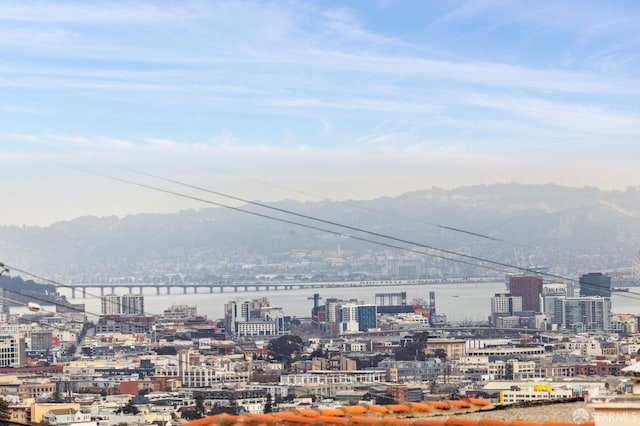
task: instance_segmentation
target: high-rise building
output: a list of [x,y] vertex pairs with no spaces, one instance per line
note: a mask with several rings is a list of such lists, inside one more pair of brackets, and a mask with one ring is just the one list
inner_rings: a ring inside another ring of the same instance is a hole
[[359,331],[368,331],[366,330],[377,328],[377,309],[376,305],[370,304],[364,305],[358,305],[358,326]]
[[287,334],[291,328],[291,317],[284,315],[282,308],[269,306],[269,302],[267,298],[259,298],[261,299],[243,300],[236,300],[226,303],[224,307],[225,313],[225,328],[228,335],[237,337],[244,336],[271,336]]
[[144,296],[131,294],[123,295],[110,294],[102,297],[102,307],[101,311],[103,315],[144,315]]
[[127,294],[128,295],[123,295],[121,299],[122,303],[121,313],[125,315],[139,315],[144,314],[144,299],[143,295]]
[[611,330],[611,299],[596,296],[588,297],[566,298],[564,301],[564,311],[563,326],[576,332],[602,332]]
[[358,305],[355,303],[345,303],[339,305],[338,310],[338,318],[339,328],[340,334],[347,333],[351,333],[359,331],[358,318]]
[[335,298],[328,298],[325,303],[327,316],[326,314],[325,331],[332,334],[356,333],[377,327],[377,319],[378,307],[374,304],[366,304],[356,299],[346,300],[342,300]]
[[[342,307],[348,304],[355,306],[359,303],[357,299],[343,300],[336,298],[327,298],[325,301],[325,331],[330,334],[340,334],[344,332],[342,329],[343,316],[341,312]],[[355,317],[355,313],[350,316],[346,315],[349,317]],[[352,326],[353,329],[356,326]]]
[[548,294],[543,295],[543,311],[550,319],[550,323],[562,326],[564,319],[564,303],[566,296],[561,294],[548,293]]
[[120,312],[120,296],[113,294],[109,294],[101,297],[101,313],[104,315],[118,315]]
[[514,296],[508,293],[498,293],[493,297],[491,299],[491,324],[495,326],[497,323],[497,318],[512,316],[517,312],[522,312],[522,297],[518,296]]
[[19,337],[8,335],[0,336],[0,367],[10,367],[17,368],[25,366],[26,362],[25,344],[25,340],[23,337]]
[[580,296],[590,296],[611,297],[611,277],[610,277],[599,272],[593,272],[582,275],[579,280],[580,288]]
[[509,291],[512,296],[522,298],[522,311],[529,311],[540,312],[540,297],[543,291],[543,281],[541,276],[509,276]]
[[362,304],[361,302],[355,303],[349,302],[349,303],[340,304],[338,317],[339,329],[340,334],[347,333],[362,332],[377,327],[377,306],[373,304]]

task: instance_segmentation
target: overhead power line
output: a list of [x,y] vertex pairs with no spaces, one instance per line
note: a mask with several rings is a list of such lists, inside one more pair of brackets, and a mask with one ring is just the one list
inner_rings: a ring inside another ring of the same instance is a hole
[[[130,185],[208,204],[247,214],[335,235],[391,248],[407,251],[454,262],[505,273],[513,272],[499,268],[504,268],[548,277],[565,281],[577,282],[574,278],[569,278],[503,262],[487,259],[479,256],[469,255],[452,250],[437,247],[365,229],[295,212],[289,210],[266,205],[262,203],[251,202],[254,205],[293,216],[357,232],[386,240],[434,251],[441,254],[425,252],[408,247],[400,246],[382,241],[369,239],[344,232],[337,231],[278,217],[241,208],[195,196],[107,174],[81,168],[73,167],[76,169],[91,174]],[[199,190],[225,197],[238,201],[247,202],[244,199],[215,191],[211,191],[203,188],[195,187]],[[488,265],[474,263],[469,260],[487,263]],[[448,256],[460,257],[468,260],[457,259]]]
[[[334,226],[374,237],[384,239],[382,241],[325,228],[253,211],[174,191],[114,176],[77,167],[73,168],[88,173],[130,185],[208,204],[238,212],[330,234],[380,246],[418,254],[507,274],[514,270],[575,283],[579,281],[574,278],[569,278],[503,262],[496,261],[477,256],[464,254],[454,250],[450,250],[428,245],[405,239],[348,225],[285,209],[272,206],[190,184],[152,174],[141,172],[136,172],[158,179],[212,194],[247,203],[255,206],[328,225]],[[71,288],[73,286],[66,285],[10,265],[5,266],[59,287]],[[433,251],[434,253],[416,249],[415,247]],[[395,244],[396,243],[406,244],[414,247],[408,247]],[[86,293],[94,298],[99,296]],[[620,295],[625,298],[629,295]]]
[[[499,266],[515,269],[520,271],[576,283],[580,281],[575,279],[547,273],[533,269],[510,264],[505,262],[499,262],[477,256],[467,255],[453,250],[449,250],[427,245],[345,224],[290,210],[247,199],[237,196],[184,182],[178,180],[131,168],[124,168],[138,174],[181,186],[252,205],[281,213],[351,230],[374,236],[441,252],[479,261],[486,262]],[[417,220],[419,222],[470,235],[495,241],[507,243],[523,247],[529,247],[521,243],[505,240],[463,229]],[[595,284],[583,282],[581,286],[590,286],[594,288],[600,288]],[[487,266],[466,262],[459,262],[469,265],[485,268]],[[503,269],[487,268],[486,269],[507,273]],[[458,262],[459,260],[444,257],[445,260]],[[232,208],[217,202],[216,205],[227,208]],[[242,209],[246,213],[253,214],[253,212]],[[294,223],[300,226],[305,226],[304,224]],[[102,175],[109,178],[114,178],[108,175]],[[129,184],[134,182],[125,179]],[[430,253],[419,252],[430,256]],[[270,219],[279,220],[275,216]],[[80,169],[92,173],[96,172]],[[350,234],[345,235],[352,238]],[[160,188],[152,187],[157,190]],[[402,216],[392,215],[398,217]]]
[[[532,248],[524,244],[499,238],[489,235],[456,227],[450,226],[415,218],[408,218],[398,214],[369,207],[345,201],[339,201],[338,203],[344,205],[367,211],[385,215],[401,219],[409,219],[416,222],[439,228],[445,230],[464,234],[496,242],[505,243],[521,247]],[[180,181],[151,173],[127,167],[123,167],[123,169],[142,175],[150,177],[167,182],[225,197],[250,204],[278,211],[286,212],[290,214],[294,214],[294,212],[272,206],[262,203],[227,194]],[[310,193],[295,190],[279,185],[274,185],[268,184],[268,185],[321,199],[327,198]],[[264,184],[264,182],[254,179],[249,180]],[[302,214],[299,216],[303,217],[306,215]]]

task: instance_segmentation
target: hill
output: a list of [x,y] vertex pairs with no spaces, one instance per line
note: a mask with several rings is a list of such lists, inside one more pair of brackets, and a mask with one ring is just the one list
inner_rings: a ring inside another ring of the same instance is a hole
[[[640,188],[636,187],[621,191],[609,191],[592,188],[575,188],[547,185],[496,184],[447,190],[435,188],[371,200],[305,202],[283,201],[271,204],[276,207],[429,245],[511,263],[545,264],[566,272],[609,269],[628,266],[640,243]],[[172,214],[146,214],[123,217],[83,217],[45,227],[0,226],[0,251],[4,262],[56,278],[86,280],[133,276],[143,280],[175,273],[217,276],[241,272],[243,265],[258,266],[251,271],[272,272],[295,272],[296,259],[304,258],[308,269],[322,267],[321,260],[339,252],[342,257],[353,259],[352,270],[363,270],[362,256],[407,256],[399,251],[290,224],[219,208],[204,208]],[[246,209],[353,235],[359,233],[246,205]],[[453,227],[507,241],[498,241],[444,228]]]

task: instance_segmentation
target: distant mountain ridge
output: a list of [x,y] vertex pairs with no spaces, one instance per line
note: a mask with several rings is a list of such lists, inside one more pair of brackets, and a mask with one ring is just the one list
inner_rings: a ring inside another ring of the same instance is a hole
[[[448,190],[436,188],[410,192],[397,197],[384,197],[372,200],[340,202],[329,201],[311,202],[283,201],[270,204],[276,207],[429,245],[503,261],[516,262],[517,251],[529,261],[541,264],[560,264],[567,268],[585,268],[593,270],[627,266],[640,245],[640,187],[631,187],[623,191],[600,190],[595,188],[572,188],[553,185],[496,184],[464,187]],[[222,208],[204,208],[171,214],[142,214],[123,217],[83,217],[45,227],[0,226],[0,260],[45,275],[61,277],[84,276],[139,276],[148,272],[160,273],[187,272],[204,268],[211,271],[221,264],[278,262],[297,251],[334,250],[338,247],[345,253],[358,254],[382,252],[390,249]],[[245,209],[354,235],[355,232],[290,216],[249,205]],[[433,224],[458,228],[516,243],[501,243],[438,227]]]

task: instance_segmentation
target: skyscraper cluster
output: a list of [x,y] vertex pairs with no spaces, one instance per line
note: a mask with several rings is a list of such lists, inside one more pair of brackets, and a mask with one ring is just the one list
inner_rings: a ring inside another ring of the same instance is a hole
[[374,304],[366,304],[355,299],[346,300],[342,300],[335,298],[328,298],[325,303],[324,310],[324,323],[325,331],[331,334],[342,334],[364,332],[377,327],[377,306]]
[[576,332],[602,332],[611,330],[611,278],[599,272],[592,272],[579,277],[580,297],[573,297],[570,286],[559,287],[545,290],[542,277],[538,276],[510,276],[508,284],[510,293],[496,294],[491,300],[491,325],[504,328],[524,326],[537,328],[566,329]]

